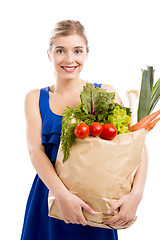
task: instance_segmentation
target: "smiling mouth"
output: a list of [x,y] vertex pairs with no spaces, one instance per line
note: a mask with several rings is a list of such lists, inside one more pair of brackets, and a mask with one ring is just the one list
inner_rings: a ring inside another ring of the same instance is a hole
[[74,72],[75,70],[78,66],[61,66],[64,71],[70,73]]

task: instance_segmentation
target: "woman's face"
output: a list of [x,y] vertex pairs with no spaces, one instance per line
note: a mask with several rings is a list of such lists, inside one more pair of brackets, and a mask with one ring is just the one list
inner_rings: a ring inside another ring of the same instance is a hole
[[76,34],[72,34],[74,35],[67,36],[63,36],[57,37],[52,46],[52,49],[50,54],[49,55],[50,59],[53,63],[57,77],[68,79],[80,78],[79,77],[79,75],[83,67],[85,61],[87,57],[86,45],[84,39],[80,36]]

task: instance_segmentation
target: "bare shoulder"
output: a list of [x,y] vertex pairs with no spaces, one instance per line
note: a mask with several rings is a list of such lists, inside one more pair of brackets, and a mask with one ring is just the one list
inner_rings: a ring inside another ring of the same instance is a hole
[[42,144],[42,135],[41,137],[42,131],[42,120],[39,107],[39,101],[40,89],[36,89],[28,92],[25,97],[25,108],[26,126],[26,130],[27,140],[29,151],[30,152],[32,152],[33,149],[40,149],[44,151],[44,147]]
[[41,89],[35,89],[30,91],[26,94],[25,99],[25,101],[30,101],[35,100],[33,101],[39,100],[40,90]]
[[108,93],[109,92],[115,92],[115,90],[111,85],[107,84],[102,84],[101,87],[102,89],[106,89]]
[[116,91],[111,85],[107,84],[102,84],[101,87],[102,89],[106,89],[107,92],[115,92],[115,97],[114,101],[119,104],[122,105],[122,101],[120,97]]
[[30,91],[26,94],[25,99],[25,112],[26,116],[30,116],[30,115],[34,116],[36,115],[40,115],[39,112],[39,101],[40,89],[35,89]]

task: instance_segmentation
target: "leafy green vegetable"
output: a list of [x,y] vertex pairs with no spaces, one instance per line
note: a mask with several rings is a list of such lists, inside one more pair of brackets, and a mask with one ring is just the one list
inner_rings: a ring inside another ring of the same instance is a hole
[[[115,93],[107,93],[105,89],[98,88],[100,87],[95,88],[94,84],[87,83],[83,88],[83,90],[80,95],[81,104],[77,105],[74,109],[67,106],[63,113],[64,117],[62,119],[62,131],[61,138],[63,154],[64,154],[63,162],[66,161],[69,155],[71,146],[74,144],[75,140],[74,129],[78,123],[83,122],[90,126],[90,124],[94,122],[98,122],[102,124],[107,123],[110,115],[110,121],[116,119],[115,122],[117,124],[119,133],[127,132],[128,126],[129,121],[131,113],[129,108],[125,108],[114,102]],[[118,114],[120,115],[118,119]],[[125,115],[123,118],[123,114]]]
[[94,84],[91,84],[87,83],[85,87],[84,85],[83,91],[80,95],[82,107],[82,110],[87,114],[91,114],[95,116],[96,118],[99,114],[100,115],[102,116],[98,118],[103,118],[108,112],[110,108],[113,109],[114,102],[113,102],[115,95],[115,93],[107,93],[105,89],[102,89],[98,87],[96,88],[95,89]]
[[[73,108],[67,106],[65,110],[63,112],[64,115],[62,119],[62,128],[61,135],[62,149],[64,157],[63,156],[63,161],[64,163],[67,159],[69,155],[71,146],[74,144],[75,140],[74,130],[77,124],[81,122],[85,122],[89,127],[91,123],[94,122],[95,118],[94,116],[90,114],[86,114],[82,109],[81,111],[81,104],[80,104],[76,106],[74,110]],[[73,124],[72,122],[73,120]]]
[[108,118],[108,123],[110,123],[114,125],[115,126],[116,126],[118,134],[121,134],[129,132],[128,127],[130,123],[131,118],[129,117],[131,116],[127,115],[127,111],[123,109],[118,106],[117,105],[109,115]]
[[73,123],[72,125],[71,123],[67,129],[67,133],[64,133],[62,139],[62,150],[64,155],[63,158],[63,162],[67,160],[69,156],[71,146],[72,146],[75,141],[76,136],[74,134],[74,130],[77,124],[78,123]]
[[84,85],[83,92],[81,92],[80,96],[82,107],[82,108],[86,114],[90,114],[95,115],[95,113],[97,113],[101,105],[101,102],[99,100],[99,87],[95,88],[93,84],[89,84],[87,83],[85,87]]

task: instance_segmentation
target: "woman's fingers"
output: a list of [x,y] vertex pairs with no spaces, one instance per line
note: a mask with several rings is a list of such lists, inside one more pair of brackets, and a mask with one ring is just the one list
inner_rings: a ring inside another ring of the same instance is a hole
[[[95,211],[87,204],[83,201],[82,200],[81,207],[87,211],[87,212],[91,214],[95,214]],[[82,210],[81,213],[81,219],[80,220],[82,225],[85,226],[87,225],[87,222],[84,216]]]
[[71,222],[67,219],[64,219],[64,222],[67,224]]
[[82,212],[81,218],[79,220],[81,225],[82,224],[84,226],[88,225],[87,224],[87,221],[84,216]]
[[80,215],[77,216],[77,218],[73,218],[70,222],[70,223],[77,224],[82,224],[84,226],[88,225],[87,224],[87,222],[82,212],[78,214]]
[[124,228],[130,226],[134,221],[136,217],[136,212],[137,206],[135,203],[135,199],[134,199],[132,194],[129,194],[122,197],[116,202],[112,205],[112,206],[107,212],[107,214],[113,213],[116,210],[118,210],[118,213],[117,213],[113,216],[108,217],[107,219],[103,219],[104,224],[106,224],[114,228],[114,226],[117,227],[122,227]]
[[81,224],[80,220],[78,219],[73,220],[65,219],[64,218],[65,223],[68,223],[66,224],[70,223],[77,224]]
[[75,195],[69,192],[67,196],[68,196],[68,198],[63,200],[63,205],[62,202],[59,202],[59,206],[60,208],[61,214],[63,218],[66,223],[81,224],[84,226],[87,225],[87,220],[86,220],[84,215],[82,209],[84,209],[91,214],[95,214],[95,213],[91,207],[78,197]]
[[107,224],[109,226],[114,228],[114,226],[117,227],[123,227],[123,228],[131,226],[134,220],[135,219],[129,219],[119,218],[119,220],[116,216],[111,218],[105,219],[103,219],[103,224]]
[[126,222],[121,226],[123,227],[128,227],[132,225],[133,221],[134,220],[129,220],[131,221]]
[[81,203],[82,208],[83,208],[88,212],[91,214],[95,214],[95,212],[89,205],[82,201],[82,205]]
[[123,197],[121,198],[115,202],[112,206],[107,212],[109,214],[110,214],[119,208],[120,208],[123,203]]

